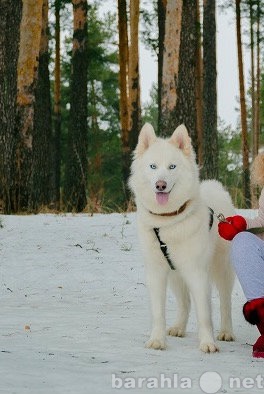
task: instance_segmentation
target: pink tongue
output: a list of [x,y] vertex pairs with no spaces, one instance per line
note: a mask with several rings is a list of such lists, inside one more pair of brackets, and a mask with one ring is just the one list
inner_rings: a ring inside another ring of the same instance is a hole
[[161,205],[165,205],[168,201],[169,195],[169,193],[165,193],[160,192],[156,193],[156,198],[157,202]]

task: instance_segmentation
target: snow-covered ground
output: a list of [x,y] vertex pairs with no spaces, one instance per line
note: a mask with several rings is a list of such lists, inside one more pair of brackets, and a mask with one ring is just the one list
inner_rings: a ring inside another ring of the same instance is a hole
[[[264,391],[264,360],[251,358],[252,345],[257,336],[257,330],[244,321],[241,310],[244,299],[240,285],[236,283],[233,295],[234,330],[237,340],[232,343],[219,343],[221,351],[216,354],[203,354],[198,348],[196,321],[193,309],[185,338],[168,338],[168,350],[158,351],[143,348],[150,329],[150,316],[147,290],[145,286],[143,263],[137,240],[135,214],[113,214],[109,215],[61,215],[1,216],[3,226],[0,230],[0,393],[7,394],[68,394],[126,393],[130,391],[137,393],[199,393],[232,392],[259,393]],[[219,326],[219,304],[217,294],[213,292],[213,314],[216,334]],[[167,310],[168,325],[174,321],[175,307],[173,297],[169,295]]]

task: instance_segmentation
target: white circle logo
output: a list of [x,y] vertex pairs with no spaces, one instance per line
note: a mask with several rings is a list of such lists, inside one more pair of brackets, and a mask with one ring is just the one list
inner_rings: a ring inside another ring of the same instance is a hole
[[222,385],[222,379],[219,373],[211,371],[210,372],[206,372],[201,375],[199,380],[199,384],[202,391],[207,394],[214,394],[218,392],[221,389]]

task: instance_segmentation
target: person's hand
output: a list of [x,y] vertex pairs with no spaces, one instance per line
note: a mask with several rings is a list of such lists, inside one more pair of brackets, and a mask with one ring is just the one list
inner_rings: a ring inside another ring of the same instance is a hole
[[227,240],[231,241],[238,233],[246,230],[247,226],[246,219],[239,215],[234,215],[236,216],[228,217],[224,220],[226,221],[221,221],[218,225],[218,231],[220,236],[226,240]]

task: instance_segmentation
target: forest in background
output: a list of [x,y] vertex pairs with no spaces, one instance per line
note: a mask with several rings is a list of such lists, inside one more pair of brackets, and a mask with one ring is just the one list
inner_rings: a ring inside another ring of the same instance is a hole
[[[260,0],[211,1],[187,0],[113,0],[113,10],[102,17],[100,1],[74,0],[0,0],[0,208],[3,213],[48,211],[107,212],[132,209],[131,197],[126,186],[132,153],[141,127],[145,121],[151,122],[160,136],[169,136],[179,123],[185,123],[192,138],[201,172],[202,179],[216,178],[222,181],[230,192],[237,207],[251,207],[256,203],[256,191],[251,189],[249,178],[249,164],[263,146],[264,98],[263,61],[263,18],[264,2]],[[236,25],[239,80],[239,122],[234,130],[217,117],[216,7],[231,8]],[[158,83],[152,87],[149,103],[142,105],[140,96],[139,39],[153,51],[153,60],[158,62]],[[250,75],[244,74],[243,59],[245,50],[250,51],[251,59]],[[245,90],[245,79],[250,80],[250,90]]]

